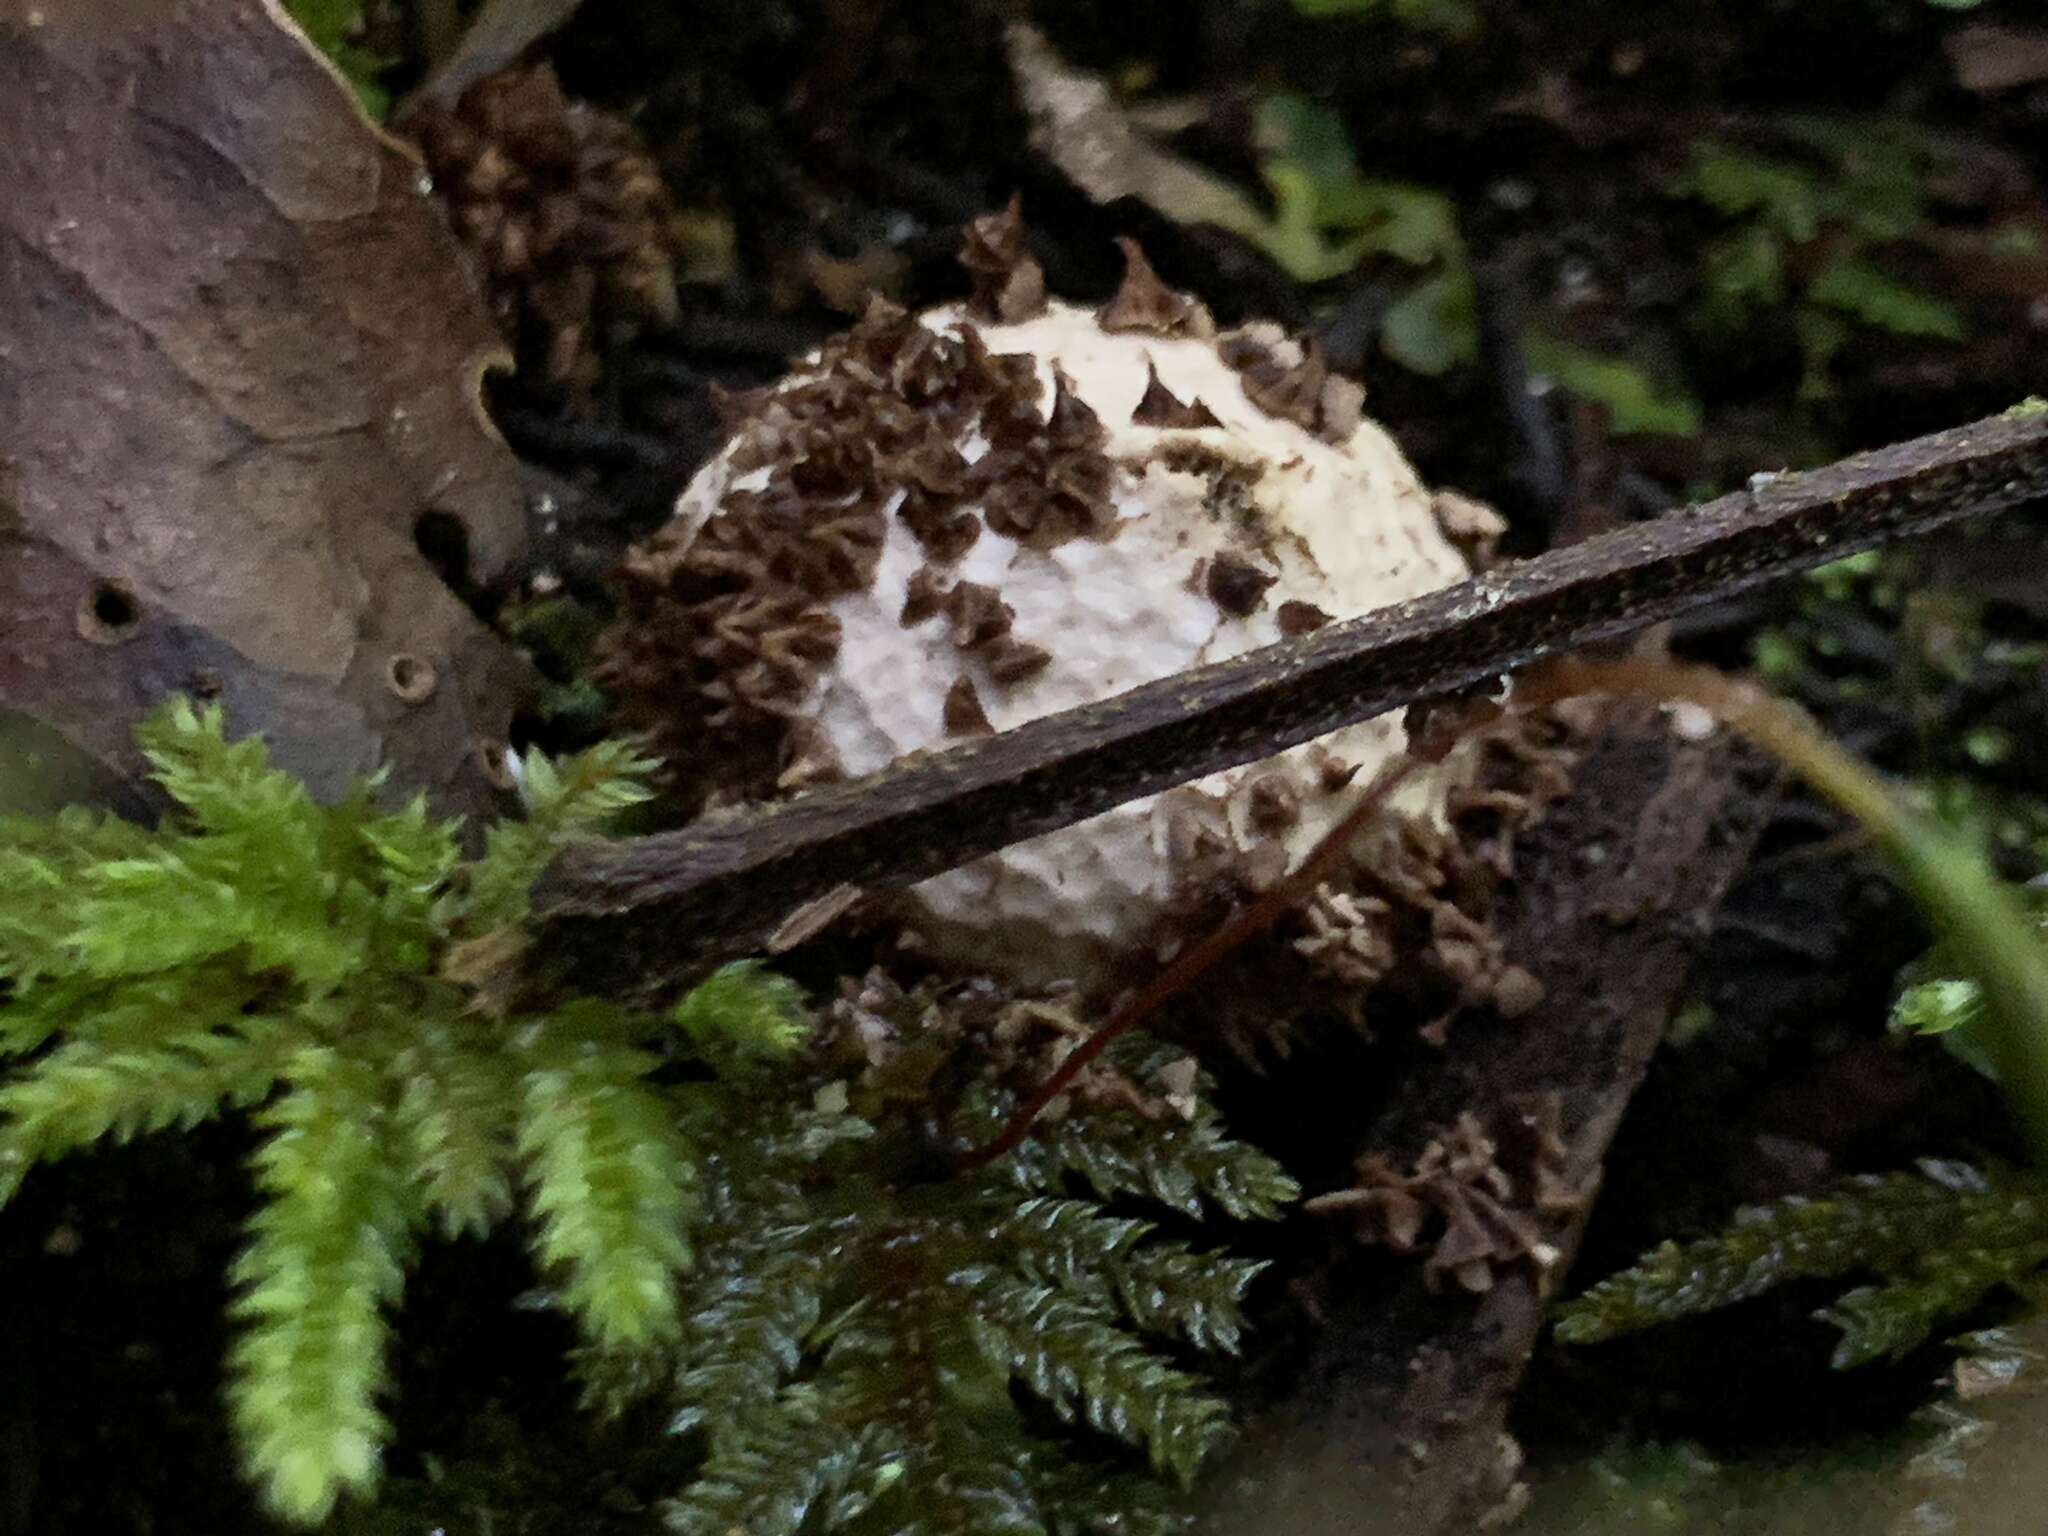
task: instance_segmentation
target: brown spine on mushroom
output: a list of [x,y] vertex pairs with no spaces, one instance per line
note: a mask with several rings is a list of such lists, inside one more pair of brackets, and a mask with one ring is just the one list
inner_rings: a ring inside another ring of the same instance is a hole
[[1248,819],[1253,829],[1268,838],[1277,837],[1296,824],[1300,816],[1300,794],[1293,782],[1284,774],[1266,774],[1253,781],[1247,793]]
[[1241,556],[1229,551],[1218,552],[1209,563],[1205,580],[1207,594],[1221,611],[1233,617],[1245,618],[1257,610],[1266,592],[1278,579],[1277,575],[1264,571]]
[[1276,622],[1282,635],[1290,638],[1314,632],[1332,621],[1332,616],[1316,605],[1302,600],[1290,599],[1282,602],[1276,611]]
[[990,676],[997,683],[1008,686],[1026,681],[1042,672],[1051,662],[1051,654],[1039,646],[1017,640],[1014,636],[1005,635],[991,647],[988,662]]
[[1220,421],[1200,399],[1184,403],[1171,392],[1160,378],[1155,365],[1148,360],[1148,379],[1146,389],[1134,409],[1132,417],[1133,424],[1165,429],[1190,429],[1221,426]]
[[908,579],[904,601],[899,620],[903,627],[911,627],[939,614],[947,593],[933,567],[928,565],[920,568]]
[[1065,369],[1055,365],[1055,387],[1053,404],[1047,421],[1046,436],[1051,448],[1064,452],[1100,449],[1107,440],[1107,433],[1095,411],[1079,398]]
[[[960,339],[934,333],[897,306],[877,301],[857,324],[773,392],[754,399],[729,456],[734,473],[766,471],[766,486],[727,493],[708,521],[689,534],[666,528],[630,553],[620,572],[620,615],[600,645],[599,668],[627,719],[651,731],[680,778],[704,758],[707,737],[720,760],[720,785],[743,797],[767,795],[833,771],[801,742],[797,715],[817,675],[837,654],[840,634],[827,606],[832,599],[871,586],[887,530],[886,505],[897,499],[901,516],[935,559],[955,558],[978,535],[981,521],[962,505],[970,479],[945,419],[953,397],[967,393],[970,348]],[[936,576],[908,607],[936,597]],[[936,389],[950,394],[913,403]]]
[[973,280],[973,290],[967,306],[970,312],[983,320],[1014,324],[1034,317],[1045,310],[1046,293],[1042,269],[1026,248],[1020,198],[1014,195],[1004,211],[975,218],[966,227],[958,258]]
[[1316,432],[1324,440],[1340,447],[1348,442],[1363,422],[1364,386],[1339,374],[1330,373],[1323,384]]
[[1113,529],[1116,517],[1112,494],[1115,467],[1104,450],[1109,436],[1098,415],[1078,396],[1065,372],[1056,368],[1053,402],[1045,418],[1037,414],[1034,378],[1029,396],[1006,380],[985,409],[980,423],[992,446],[966,475],[969,488],[981,492],[983,514],[991,531],[1043,550],[1075,537],[1100,536]]
[[1299,361],[1288,365],[1272,351],[1255,345],[1224,352],[1226,360],[1239,369],[1247,399],[1269,415],[1291,421],[1308,431],[1317,431],[1321,421],[1323,393],[1329,374],[1318,342],[1312,339],[1302,349]]
[[950,687],[943,702],[943,721],[947,734],[957,736],[989,735],[993,733],[993,728],[971,679],[962,674]]
[[1121,236],[1116,242],[1125,257],[1125,272],[1117,293],[1097,313],[1098,322],[1105,332],[1142,332],[1159,335],[1205,338],[1214,335],[1214,327],[1206,309],[1189,295],[1169,289],[1157,275],[1136,240]]
[[1052,494],[1049,505],[1057,518],[1058,536],[1102,536],[1112,531],[1117,518],[1112,495],[1114,467],[1106,455],[1096,450],[1078,450],[1057,455],[1046,467],[1046,483]]
[[952,643],[959,649],[972,651],[990,648],[1009,634],[1015,613],[992,586],[963,580],[957,583],[942,599],[941,610],[949,620]]
[[1475,570],[1486,570],[1496,563],[1496,545],[1508,528],[1507,522],[1495,509],[1473,498],[1454,491],[1440,490],[1432,495],[1432,511],[1443,535],[1466,556],[1468,562]]

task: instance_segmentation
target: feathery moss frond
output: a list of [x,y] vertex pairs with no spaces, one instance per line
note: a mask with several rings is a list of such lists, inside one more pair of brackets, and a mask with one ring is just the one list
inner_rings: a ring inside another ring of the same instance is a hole
[[238,1034],[191,1033],[153,1049],[111,1050],[89,1040],[64,1044],[38,1060],[30,1070],[0,1087],[0,1205],[6,1204],[33,1163],[54,1160],[109,1138],[117,1142],[171,1128],[189,1129],[228,1107],[247,1108],[267,1095],[281,1066],[275,1051],[284,1033],[275,1020],[251,1019]]
[[510,1061],[479,1037],[486,1025],[474,1016],[421,1019],[394,1058],[393,1073],[401,1085],[394,1113],[395,1127],[405,1140],[422,1195],[445,1237],[484,1236],[511,1208],[518,1076]]
[[807,1343],[821,1324],[826,1266],[820,1256],[798,1248],[778,1251],[766,1244],[749,1249],[749,1262],[720,1264],[718,1272],[704,1275],[696,1288],[709,1299],[691,1315],[679,1354],[683,1362],[675,1427],[683,1430],[703,1423],[714,1408],[721,1418],[739,1419],[769,1411],[784,1383],[796,1377]]
[[1134,1121],[1124,1124],[1057,1125],[1045,1132],[1036,1150],[1021,1149],[1016,1161],[1018,1176],[1037,1188],[1053,1189],[1061,1173],[1078,1174],[1102,1199],[1130,1196],[1152,1199],[1194,1220],[1203,1217],[1205,1201],[1235,1220],[1270,1220],[1300,1197],[1299,1186],[1275,1161],[1228,1138],[1212,1110],[1187,1123],[1162,1124]]
[[[706,1215],[672,1389],[677,1427],[705,1438],[707,1466],[667,1511],[680,1536],[786,1529],[795,1488],[809,1500],[805,1533],[1130,1530],[1161,1533],[1182,1528],[1168,1497],[1230,1433],[1227,1410],[1183,1361],[1158,1347],[1169,1338],[1228,1351],[1242,1334],[1242,1293],[1260,1265],[1197,1251],[1100,1198],[1018,1189],[1062,1183],[1063,1160],[1031,1142],[1024,1172],[999,1163],[961,1179],[900,1187],[875,1179],[872,1151],[829,1130],[852,1115],[785,1104],[779,1128],[704,1162]],[[1077,1147],[1092,1138],[1123,1145],[1114,1192],[1120,1205],[1159,1204],[1155,1185],[1199,1204],[1207,1190],[1268,1186],[1278,1172],[1257,1152],[1228,1140],[1203,1106],[1207,1137],[1182,1139],[1188,1125],[1081,1107],[1058,1127]],[[827,1416],[866,1439],[812,1475],[791,1460],[820,1454],[807,1440],[816,1413]],[[1196,1148],[1204,1167],[1181,1182],[1146,1177],[1145,1135]],[[1058,1419],[1091,1445],[1083,1457],[1043,1427]],[[980,1099],[972,1114],[1001,1119],[1004,1094]],[[1012,1382],[1052,1411],[1039,1417],[1021,1410]],[[1119,1440],[1134,1452],[1121,1461],[1104,1449]]]
[[1239,1345],[1242,1295],[1265,1265],[1216,1253],[1198,1253],[1184,1242],[1157,1240],[1152,1222],[1106,1216],[1094,1202],[1046,1197],[1025,1201],[1004,1227],[1005,1236],[1019,1247],[1021,1271],[1031,1277],[1070,1288],[1123,1315],[1139,1331],[1165,1337],[1180,1336],[1200,1349],[1233,1352]]
[[741,1058],[786,1059],[803,1044],[809,1029],[800,988],[788,978],[768,970],[757,960],[728,963],[698,985],[674,1009],[671,1020],[682,1036],[703,1052],[729,1052]]
[[422,800],[384,811],[368,782],[326,807],[272,765],[259,737],[229,741],[222,711],[175,701],[138,733],[174,811],[148,831],[84,812],[0,825],[0,1056],[17,1058],[0,1082],[0,1205],[34,1165],[102,1141],[189,1126],[223,1111],[252,1109],[269,1135],[255,1161],[260,1203],[241,1259],[229,1396],[247,1464],[276,1511],[296,1522],[319,1520],[341,1492],[373,1485],[386,1428],[376,1409],[388,1323],[417,1227],[480,1235],[509,1213],[523,1172],[543,1261],[563,1267],[566,1302],[600,1348],[640,1348],[677,1332],[676,1280],[688,1260],[690,1154],[679,1129],[685,1107],[648,1085],[653,1047],[766,1050],[798,1039],[793,989],[760,971],[733,972],[683,1007],[692,1027],[680,1040],[669,1020],[580,999],[508,1020],[485,1017],[439,970],[448,950],[523,915],[527,884],[568,835],[592,833],[611,813],[644,797],[644,764],[623,746],[598,747],[558,766],[533,753],[522,764],[533,819],[492,830],[483,859],[465,866],[457,826],[432,819]]
[[[666,1525],[680,1536],[726,1536],[741,1530],[749,1536],[796,1536],[804,1530],[840,1530],[890,1484],[889,1468],[895,1464],[886,1424],[864,1421],[845,1398],[800,1384],[782,1393],[774,1413],[726,1419],[714,1458],[688,1491],[665,1510]],[[867,1487],[858,1486],[865,1471]]]
[[375,1401],[385,1379],[390,1327],[383,1311],[399,1298],[418,1206],[381,1140],[386,1121],[375,1072],[328,1047],[306,1047],[287,1066],[288,1091],[257,1118],[271,1133],[255,1158],[257,1182],[265,1201],[250,1222],[250,1244],[234,1266],[233,1279],[243,1288],[232,1309],[244,1327],[234,1347],[230,1402],[271,1506],[290,1521],[311,1522],[324,1518],[341,1490],[365,1491],[375,1483],[386,1425]]
[[66,942],[75,927],[66,894],[80,874],[99,865],[141,856],[150,846],[150,834],[142,828],[82,807],[68,807],[52,818],[0,817],[0,890],[11,894],[0,905],[0,978],[15,986],[17,998],[36,983],[41,974],[63,968]]
[[1958,1248],[1915,1274],[1894,1276],[1847,1292],[1819,1315],[1842,1332],[1831,1362],[1838,1368],[1849,1368],[1885,1358],[1899,1359],[1927,1340],[1939,1326],[1963,1315],[1999,1286],[2016,1287],[2048,1260],[2048,1229],[2035,1240],[1982,1249]]
[[962,1277],[977,1297],[975,1338],[990,1361],[1003,1367],[1068,1421],[1080,1417],[1093,1428],[1146,1449],[1153,1465],[1187,1483],[1204,1457],[1229,1435],[1227,1412],[1222,1403],[1203,1392],[1197,1379],[1147,1352],[1137,1340],[1116,1326],[1114,1315],[1055,1285],[1034,1285],[1009,1275],[974,1273]]
[[1718,1235],[1687,1244],[1665,1243],[1628,1270],[1609,1277],[1557,1309],[1556,1335],[1567,1343],[1592,1343],[1746,1300],[1792,1280],[1874,1275],[1877,1282],[1851,1290],[1821,1315],[1844,1332],[1833,1360],[1841,1368],[1905,1354],[2002,1285],[2014,1285],[2048,1261],[2048,1186],[2036,1175],[1929,1160],[1915,1172],[1857,1177],[1834,1194],[1745,1209]]
[[474,930],[480,931],[515,923],[526,917],[528,890],[566,837],[595,834],[610,817],[651,797],[646,781],[657,765],[621,742],[603,742],[556,764],[534,749],[518,761],[516,775],[526,813],[524,820],[500,822],[487,833],[485,856],[471,873],[467,912]]
[[544,1050],[541,1065],[526,1075],[518,1144],[527,1162],[531,1208],[541,1224],[534,1247],[543,1265],[566,1267],[565,1299],[593,1343],[604,1349],[637,1349],[669,1339],[680,1329],[674,1281],[691,1257],[684,1230],[690,1213],[691,1161],[665,1101],[644,1082],[656,1063],[644,1053],[584,1045],[568,1050]]

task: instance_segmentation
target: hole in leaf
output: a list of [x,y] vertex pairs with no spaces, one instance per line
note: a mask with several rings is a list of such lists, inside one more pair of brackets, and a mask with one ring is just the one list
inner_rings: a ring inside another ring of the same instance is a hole
[[487,781],[500,790],[509,791],[517,788],[517,780],[506,758],[510,749],[506,741],[496,738],[484,738],[478,742],[477,753],[479,765]]
[[459,517],[443,510],[429,510],[418,517],[414,530],[416,547],[450,589],[460,596],[470,591],[470,542],[467,528]]
[[81,602],[77,620],[79,632],[88,641],[99,644],[117,644],[131,638],[141,620],[141,607],[136,595],[126,583],[116,580],[105,580],[95,585]]
[[405,704],[419,704],[432,697],[438,682],[436,669],[429,661],[409,653],[397,653],[390,658],[387,668],[387,682],[392,693]]

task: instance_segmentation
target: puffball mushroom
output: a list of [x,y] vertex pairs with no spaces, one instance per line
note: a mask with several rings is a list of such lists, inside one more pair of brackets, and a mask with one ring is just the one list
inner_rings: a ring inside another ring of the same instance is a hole
[[[1047,300],[1014,209],[971,224],[962,259],[976,279],[971,301],[914,316],[884,302],[774,387],[734,403],[733,436],[682,493],[673,522],[628,557],[604,672],[616,696],[708,806],[788,795],[827,778],[861,776],[975,733],[998,731],[1454,583],[1469,574],[1416,476],[1386,432],[1358,414],[1363,393],[1273,326],[1219,334],[1200,303],[1164,287],[1132,243],[1120,292],[1098,310]],[[935,957],[1024,984],[1111,981],[1118,961],[1168,936],[1174,910],[1222,877],[1261,885],[1303,858],[1405,742],[1398,720],[1386,716],[1011,847],[914,887],[901,900],[907,930]]]

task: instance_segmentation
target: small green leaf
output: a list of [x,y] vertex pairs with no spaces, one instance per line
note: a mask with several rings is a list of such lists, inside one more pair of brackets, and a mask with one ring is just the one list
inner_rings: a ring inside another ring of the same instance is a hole
[[1751,223],[1709,245],[1704,254],[1703,273],[1706,289],[1700,312],[1709,327],[1738,332],[1751,322],[1758,310],[1778,307],[1788,298],[1781,239],[1762,223]]
[[1828,306],[1869,324],[1901,335],[1962,340],[1968,329],[1962,312],[1950,301],[1900,283],[1866,261],[1846,259],[1831,263],[1807,285],[1806,294],[1810,301]]
[[1696,197],[1727,216],[1758,214],[1788,240],[1803,244],[1819,234],[1821,190],[1817,177],[1794,163],[1751,153],[1705,138],[1693,143],[1690,169],[1672,185],[1672,191]]
[[381,118],[389,105],[389,95],[379,82],[379,76],[396,62],[361,45],[363,10],[361,0],[284,0],[284,9],[305,32],[312,44],[330,59],[355,89],[372,117]]
[[1524,340],[1530,368],[1550,378],[1560,389],[1608,407],[1611,430],[1616,434],[1653,433],[1681,436],[1695,436],[1704,424],[1699,404],[1683,392],[1664,392],[1639,368],[1625,359],[1588,352],[1533,331]]
[[1479,347],[1476,293],[1469,271],[1461,264],[1416,282],[1382,314],[1378,336],[1383,350],[1401,366],[1434,378],[1477,358]]
[[1311,177],[1300,167],[1284,162],[1269,162],[1262,173],[1274,200],[1275,214],[1267,228],[1254,236],[1257,244],[1294,278],[1305,283],[1321,282],[1352,271],[1368,246],[1363,236],[1332,242],[1324,237],[1318,213],[1318,196]]

